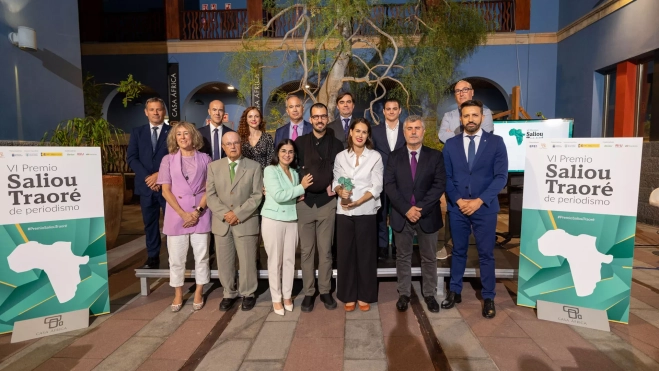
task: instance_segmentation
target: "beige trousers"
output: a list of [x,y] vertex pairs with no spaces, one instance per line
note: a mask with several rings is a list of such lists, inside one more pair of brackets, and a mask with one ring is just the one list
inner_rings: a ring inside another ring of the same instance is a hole
[[262,220],[262,233],[264,245],[268,258],[268,273],[270,290],[273,302],[281,302],[282,299],[291,299],[294,278],[295,252],[298,239],[298,228],[297,221],[279,221],[263,217]]

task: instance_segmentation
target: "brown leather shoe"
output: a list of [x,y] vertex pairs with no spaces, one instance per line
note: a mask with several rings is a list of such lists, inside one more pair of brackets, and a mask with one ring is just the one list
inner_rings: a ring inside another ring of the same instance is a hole
[[346,303],[344,306],[344,308],[346,312],[350,312],[354,311],[356,307],[355,303]]
[[361,305],[360,303],[359,308],[359,309],[364,312],[369,311],[370,309],[370,304],[366,303],[365,305]]

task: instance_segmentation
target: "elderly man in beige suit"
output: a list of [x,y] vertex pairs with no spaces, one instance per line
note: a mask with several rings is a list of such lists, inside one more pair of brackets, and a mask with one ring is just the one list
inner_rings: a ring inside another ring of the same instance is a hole
[[[258,216],[258,208],[263,196],[263,178],[260,164],[254,161],[241,156],[241,140],[236,132],[226,132],[222,138],[222,147],[227,157],[208,164],[207,187],[207,204],[212,213],[212,233],[214,234],[219,278],[224,290],[224,295],[219,307],[220,311],[227,311],[235,304],[239,296],[243,296],[242,311],[252,310],[256,301],[254,294],[257,288],[256,254],[258,246],[259,225]],[[235,281],[235,264],[236,252],[238,256],[240,273],[238,288]]]

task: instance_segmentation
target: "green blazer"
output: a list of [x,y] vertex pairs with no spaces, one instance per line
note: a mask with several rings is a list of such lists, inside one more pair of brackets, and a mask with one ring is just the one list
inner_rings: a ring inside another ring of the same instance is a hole
[[299,182],[299,177],[298,172],[292,169],[290,171],[293,181],[291,181],[279,165],[269,165],[264,170],[264,178],[263,180],[266,192],[265,202],[261,211],[262,216],[273,220],[284,221],[292,221],[297,220],[296,205],[297,198],[306,192]]

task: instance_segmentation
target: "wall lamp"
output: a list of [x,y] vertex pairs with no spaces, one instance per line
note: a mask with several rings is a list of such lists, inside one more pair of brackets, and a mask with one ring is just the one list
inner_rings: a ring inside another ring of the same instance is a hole
[[36,34],[35,30],[29,27],[19,26],[17,32],[13,32],[9,33],[9,39],[11,43],[15,45],[24,50],[35,51],[37,50],[37,41]]

